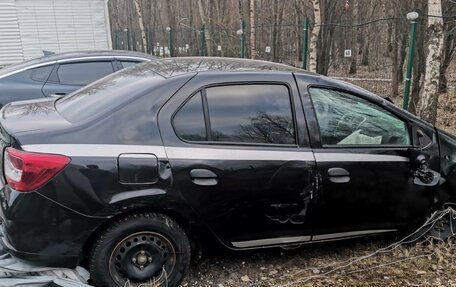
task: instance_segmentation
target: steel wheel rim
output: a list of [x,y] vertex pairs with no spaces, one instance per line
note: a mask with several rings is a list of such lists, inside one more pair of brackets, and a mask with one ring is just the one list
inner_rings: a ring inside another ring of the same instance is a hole
[[[173,244],[164,236],[158,233],[149,231],[142,231],[130,235],[120,240],[111,253],[109,260],[109,270],[112,280],[119,286],[130,286],[145,287],[160,286],[167,282],[175,267],[176,261],[176,253]],[[143,280],[138,280],[129,276],[132,269],[135,274],[141,274],[148,277]],[[157,265],[161,265],[161,269],[156,269]]]

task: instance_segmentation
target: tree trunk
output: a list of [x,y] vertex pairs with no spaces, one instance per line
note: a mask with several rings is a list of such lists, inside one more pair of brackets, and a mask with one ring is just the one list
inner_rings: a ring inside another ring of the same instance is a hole
[[208,29],[207,23],[206,16],[204,12],[204,8],[202,0],[198,0],[198,6],[199,12],[201,19],[202,24],[205,26],[204,34],[205,38],[205,42],[207,54],[205,55],[209,56],[212,56],[211,41],[211,35]]
[[[390,43],[389,44],[391,48],[391,54],[392,72],[391,97],[395,97],[399,96],[399,75],[402,74],[402,67],[399,62],[399,49],[400,41],[397,40],[400,38],[400,25],[396,24],[394,21],[391,25],[391,38],[389,39]],[[398,9],[394,6],[396,6],[394,0],[389,3],[389,13],[395,17],[399,16],[401,11],[397,11]]]
[[[410,113],[419,114],[419,105],[421,93],[422,85],[422,79],[425,72],[426,66],[426,53],[425,48],[426,29],[424,29],[424,25],[420,25],[418,22],[417,34],[416,32],[415,55],[413,65],[412,79],[409,109]],[[414,7],[419,10],[424,11],[423,13],[428,14],[427,9],[427,1],[415,0],[413,3]],[[420,26],[423,27],[419,30]],[[420,18],[417,20],[420,21]]]
[[399,94],[399,76],[402,72],[402,68],[399,64],[399,57],[398,52],[399,54],[398,43],[396,42],[398,35],[398,27],[392,27],[392,34],[391,45],[392,51],[391,55],[392,61],[392,85],[391,96],[396,98]]
[[256,39],[255,20],[255,1],[257,0],[250,0],[250,57],[253,59],[257,58],[256,57],[256,44],[255,37]]
[[278,48],[277,46],[278,40],[277,42],[278,34],[278,16],[277,18],[278,12],[278,0],[274,0],[273,3],[273,19],[274,19],[272,35],[272,51],[271,55],[272,57],[272,61],[275,61],[277,57],[277,52]]
[[[353,27],[354,31],[352,34],[351,39],[351,43],[352,55],[350,67],[349,72],[349,74],[356,74],[357,72],[357,68],[358,48],[358,38],[359,28],[357,27]],[[358,23],[358,0],[354,0],[352,6],[353,4],[352,15],[352,24],[353,26]]]
[[[439,92],[441,93],[445,93],[448,91],[446,73],[447,70],[450,65],[455,53],[456,49],[455,33],[451,33],[445,33],[444,46],[444,52],[442,56],[442,60],[440,69],[439,84]],[[450,30],[448,26],[446,30],[446,31]]]
[[312,0],[314,11],[314,26],[311,35],[310,43],[309,48],[309,71],[313,72],[317,72],[317,46],[320,33],[321,23],[321,17],[320,0]]
[[143,50],[142,48],[143,53],[144,51],[146,54],[148,50],[147,45],[147,39],[144,25],[142,11],[141,7],[140,0],[134,0],[136,11],[138,18],[138,22],[141,34]]
[[444,41],[443,26],[442,11],[441,0],[428,0],[428,14],[438,16],[436,17],[428,17],[428,31],[430,34],[428,46],[428,54],[426,60],[426,68],[424,80],[423,91],[419,107],[419,112],[420,116],[435,125],[437,114],[439,80],[439,72],[443,49],[443,39]]

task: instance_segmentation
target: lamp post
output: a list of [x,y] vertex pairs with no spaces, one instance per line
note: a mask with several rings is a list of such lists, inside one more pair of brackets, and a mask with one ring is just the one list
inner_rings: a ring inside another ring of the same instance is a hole
[[124,31],[126,35],[127,49],[128,50],[130,50],[130,43],[129,30],[128,28],[124,28],[124,30],[122,31]]
[[172,32],[173,32],[171,27],[167,26],[169,27],[166,27],[166,31],[168,32],[168,41],[169,53],[170,57],[173,57],[173,37]]
[[407,14],[407,18],[410,22],[410,30],[409,47],[406,72],[405,83],[403,103],[403,109],[408,110],[409,105],[409,101],[411,81],[411,77],[413,65],[414,57],[414,52],[416,32],[417,22],[419,15],[418,13],[414,11]]

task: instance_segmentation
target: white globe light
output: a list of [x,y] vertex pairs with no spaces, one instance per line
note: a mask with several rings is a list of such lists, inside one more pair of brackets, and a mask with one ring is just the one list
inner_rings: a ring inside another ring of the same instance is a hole
[[415,12],[409,12],[407,15],[407,19],[411,21],[416,20],[419,16],[419,14],[418,13],[414,11]]

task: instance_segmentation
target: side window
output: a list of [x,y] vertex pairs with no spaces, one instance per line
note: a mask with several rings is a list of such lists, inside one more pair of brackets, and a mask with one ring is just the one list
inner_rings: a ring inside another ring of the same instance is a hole
[[95,81],[109,74],[113,73],[113,69],[111,61],[105,61],[103,62],[91,62],[79,63],[61,64],[58,69],[57,74],[61,84],[72,85],[78,85],[83,86]]
[[123,68],[127,68],[131,66],[133,66],[137,64],[142,63],[140,62],[132,61],[120,60],[121,65]]
[[403,121],[384,109],[364,99],[345,93],[332,90],[315,88],[310,88],[309,91],[315,110],[320,130],[322,145],[410,145],[410,139],[407,124]]
[[206,128],[203,108],[202,97],[200,92],[196,94],[181,107],[179,111],[175,114],[173,123],[175,131],[179,137],[185,140],[192,141],[207,141]]
[[283,85],[233,85],[231,86],[213,87],[206,89],[209,118],[211,129],[211,135],[212,141],[220,142],[258,143],[277,144],[296,144],[296,140],[290,95],[287,87]]
[[46,82],[54,66],[55,65],[51,65],[49,66],[45,66],[36,68],[32,70],[32,72],[31,76],[32,80],[43,82]]

